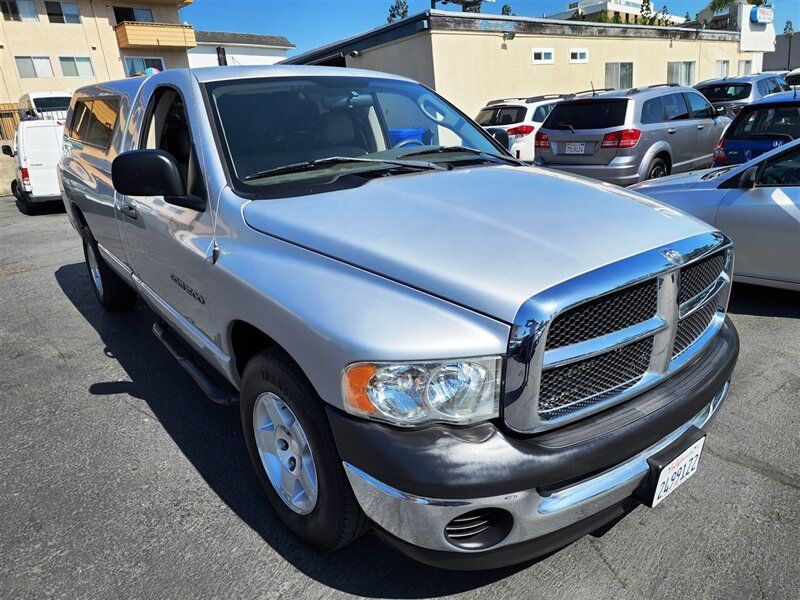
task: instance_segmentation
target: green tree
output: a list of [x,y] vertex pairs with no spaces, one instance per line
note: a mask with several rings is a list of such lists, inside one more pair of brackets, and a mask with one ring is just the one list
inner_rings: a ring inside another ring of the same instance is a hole
[[406,0],[397,0],[390,6],[389,13],[387,19],[389,23],[406,18],[409,12],[409,6]]
[[[738,0],[710,0],[708,6],[713,12],[721,12],[726,11]],[[765,0],[747,0],[748,4],[759,5],[763,4]]]
[[650,25],[654,24],[655,18],[656,18],[653,13],[651,2],[650,0],[642,0],[640,12],[640,22],[643,24]]
[[615,12],[612,18],[612,23],[618,24],[622,24],[622,20],[621,15],[617,12]]
[[501,9],[501,14],[505,16],[514,16],[514,14],[510,5],[508,4],[504,4]]

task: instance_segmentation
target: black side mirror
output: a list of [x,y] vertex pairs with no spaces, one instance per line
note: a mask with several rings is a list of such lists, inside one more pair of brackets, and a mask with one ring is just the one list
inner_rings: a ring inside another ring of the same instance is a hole
[[148,149],[128,151],[119,155],[112,161],[112,180],[115,190],[121,194],[132,196],[163,196],[165,202],[199,211],[205,210],[205,200],[188,194],[176,162],[172,155],[161,150]]
[[723,106],[715,106],[714,109],[715,116],[725,116],[726,114],[726,108]]
[[505,129],[499,128],[489,128],[487,130],[497,142],[501,144],[506,150],[510,150],[510,141],[508,133]]
[[10,157],[14,157],[16,155],[10,145],[6,144],[2,145],[2,154]]
[[738,187],[742,189],[750,189],[754,188],[756,184],[759,165],[754,165],[741,173],[738,183]]

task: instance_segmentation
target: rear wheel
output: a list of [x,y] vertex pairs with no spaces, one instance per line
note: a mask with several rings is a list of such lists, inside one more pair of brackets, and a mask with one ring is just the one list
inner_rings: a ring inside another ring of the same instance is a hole
[[669,171],[668,167],[666,163],[663,159],[659,158],[654,158],[651,162],[648,168],[646,179],[653,179],[663,177],[669,175]]
[[346,545],[363,533],[366,527],[366,519],[355,498],[344,471],[325,413],[324,405],[298,368],[282,352],[267,350],[256,355],[247,363],[242,380],[240,408],[242,426],[248,451],[260,483],[270,503],[284,524],[305,543],[322,550],[334,550]]
[[121,277],[110,268],[102,257],[95,241],[88,228],[84,227],[81,232],[83,240],[83,250],[91,284],[97,298],[101,305],[108,310],[116,311],[129,308],[135,303],[136,293]]

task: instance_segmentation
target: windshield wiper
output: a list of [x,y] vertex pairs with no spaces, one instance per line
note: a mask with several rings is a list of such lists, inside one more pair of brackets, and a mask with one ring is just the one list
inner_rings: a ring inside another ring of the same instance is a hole
[[447,170],[443,167],[427,161],[407,161],[383,159],[375,159],[355,157],[334,156],[316,160],[289,164],[265,170],[250,174],[244,177],[244,181],[248,181],[276,175],[288,174],[312,170],[321,167],[346,163],[369,163],[420,170]]
[[439,153],[457,153],[455,152],[469,153],[477,155],[486,155],[509,162],[520,165],[524,165],[525,163],[510,156],[506,156],[486,151],[455,145],[453,146],[438,146],[430,149],[414,151],[398,155],[401,157],[422,156],[420,155]]
[[575,129],[571,124],[560,122],[559,122],[555,124],[560,127],[564,127],[570,129],[573,134],[575,133]]

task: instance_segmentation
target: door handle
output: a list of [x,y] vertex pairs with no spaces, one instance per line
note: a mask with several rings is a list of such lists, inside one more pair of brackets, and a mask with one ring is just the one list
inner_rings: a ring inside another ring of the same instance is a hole
[[672,134],[676,133],[677,130],[673,128],[671,128],[667,130],[667,133]]
[[137,219],[138,216],[136,208],[132,205],[128,204],[122,204],[120,207],[121,212],[131,219]]
[[699,125],[698,124],[697,129],[700,130],[704,129],[704,125]]

